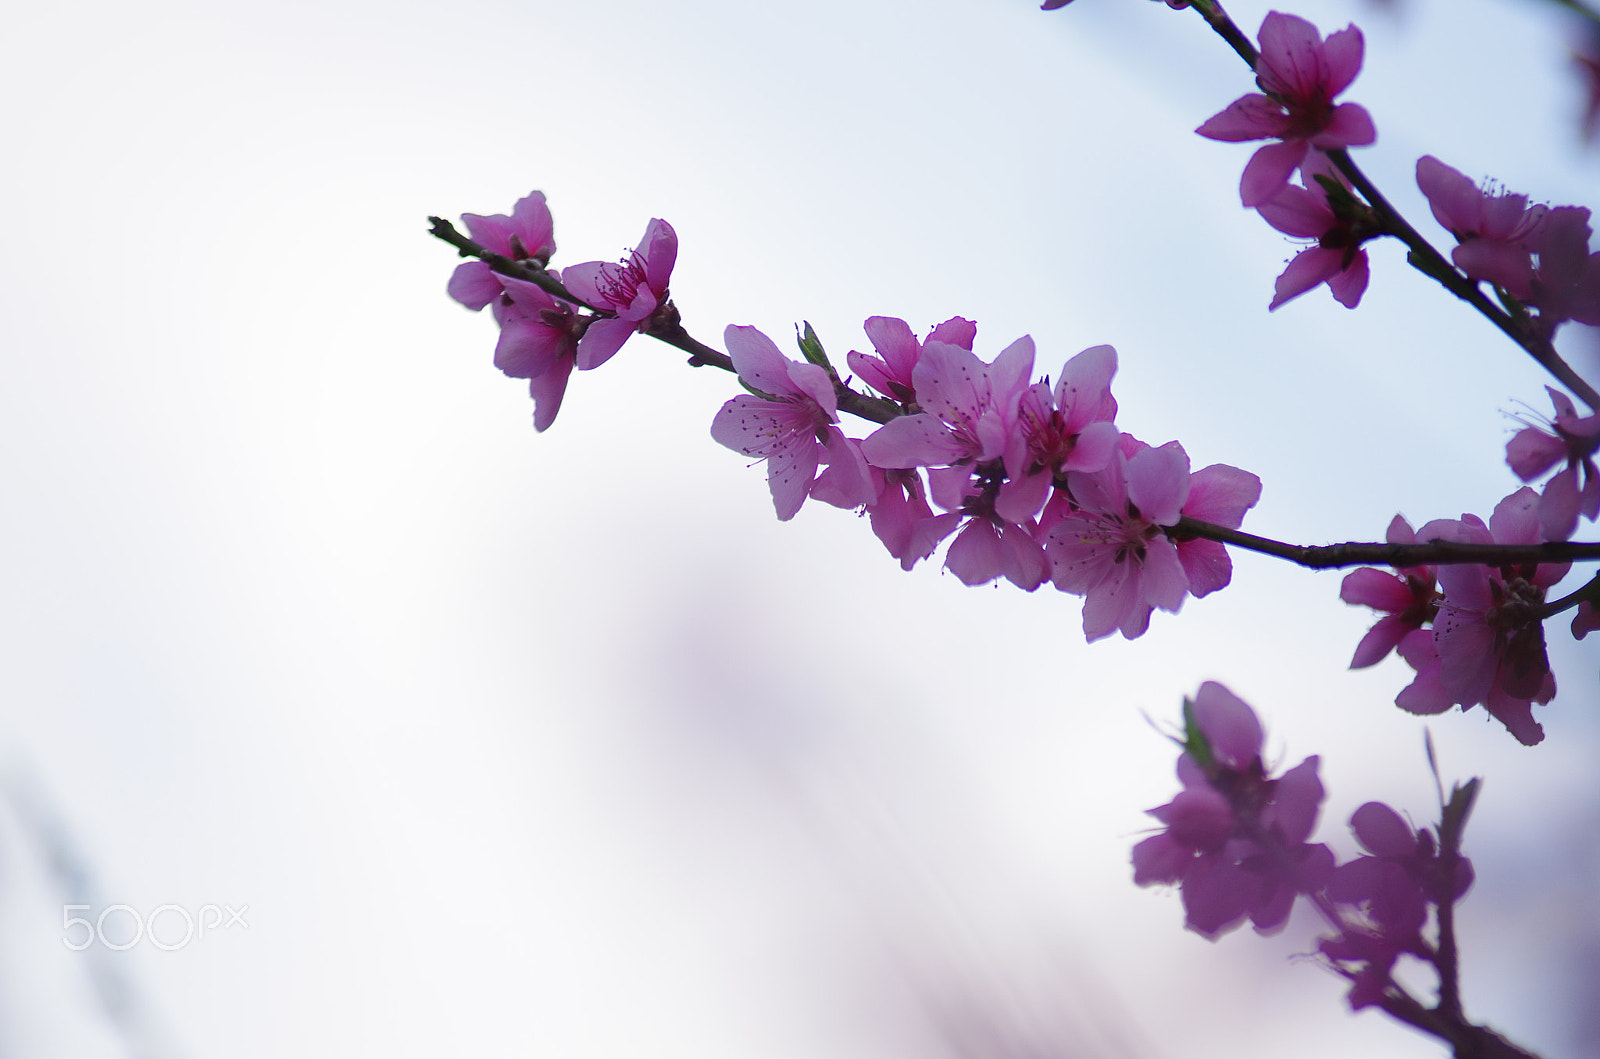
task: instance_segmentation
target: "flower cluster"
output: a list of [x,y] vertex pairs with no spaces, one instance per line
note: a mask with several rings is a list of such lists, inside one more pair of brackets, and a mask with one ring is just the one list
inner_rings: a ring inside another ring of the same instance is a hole
[[[1318,950],[1333,969],[1351,981],[1350,1004],[1355,1010],[1381,1002],[1395,987],[1390,972],[1402,954],[1437,963],[1438,947],[1425,936],[1431,910],[1453,906],[1474,881],[1472,865],[1428,830],[1414,831],[1391,807],[1372,801],[1355,810],[1349,825],[1365,854],[1339,865],[1327,845],[1310,842],[1324,795],[1315,755],[1273,779],[1261,759],[1263,731],[1253,710],[1221,684],[1207,681],[1185,706],[1185,731],[1176,771],[1184,789],[1168,804],[1149,810],[1164,830],[1138,843],[1131,852],[1136,885],[1178,885],[1188,927],[1213,941],[1249,920],[1260,934],[1282,929],[1297,898],[1307,898],[1336,932],[1320,940]],[[1474,780],[1445,811],[1461,827],[1477,787]]]
[[[1369,606],[1386,613],[1359,644],[1351,667],[1372,666],[1394,648],[1416,672],[1416,678],[1396,697],[1396,704],[1414,714],[1437,714],[1459,704],[1464,710],[1480,704],[1526,746],[1542,741],[1543,729],[1532,717],[1532,703],[1548,703],[1557,691],[1546,652],[1542,610],[1547,590],[1566,576],[1570,563],[1511,563],[1495,566],[1464,564],[1410,567],[1392,575],[1372,568],[1360,568],[1345,577],[1340,595],[1348,603]],[[1414,534],[1405,519],[1397,517],[1389,529],[1389,542],[1457,541],[1466,544],[1538,544],[1541,540],[1538,493],[1526,486],[1499,502],[1487,524],[1476,515],[1430,521]]]
[[728,400],[713,422],[712,437],[736,451],[767,460],[769,483],[779,518],[791,518],[808,497],[868,513],[873,531],[906,570],[931,554],[949,537],[944,566],[969,586],[1004,578],[1030,592],[1049,580],[1057,589],[1086,597],[1082,625],[1090,641],[1117,631],[1131,639],[1145,632],[1154,608],[1176,613],[1188,596],[1205,596],[1229,583],[1232,563],[1221,544],[1184,535],[1184,517],[1236,529],[1260,495],[1259,478],[1233,467],[1217,464],[1191,473],[1188,455],[1176,441],[1154,448],[1117,429],[1110,387],[1117,356],[1111,346],[1092,347],[1067,361],[1055,380],[1033,380],[1034,342],[1024,336],[987,363],[972,351],[977,325],[958,317],[944,322],[920,340],[903,320],[876,316],[864,324],[877,356],[852,351],[847,361],[883,399],[876,404],[888,422],[862,440],[845,437],[837,426],[836,381],[818,345],[806,363],[784,359],[771,340],[751,327],[730,327],[724,337],[743,384],[753,393]]
[[[1324,152],[1375,143],[1376,131],[1368,111],[1357,104],[1332,102],[1352,83],[1361,66],[1365,44],[1359,30],[1352,25],[1323,39],[1314,25],[1298,17],[1270,11],[1261,26],[1256,71],[1261,93],[1245,95],[1195,130],[1209,139],[1231,142],[1271,139],[1279,141],[1258,149],[1244,170],[1240,187],[1242,204],[1257,209],[1269,224],[1288,235],[1315,243],[1295,257],[1277,282],[1271,310],[1325,282],[1341,305],[1356,307],[1368,283],[1368,260],[1361,244],[1383,233],[1371,209],[1356,197]],[[1289,183],[1298,169],[1302,184]]]
[[489,306],[500,331],[493,363],[508,376],[529,379],[536,430],[545,431],[556,419],[574,366],[584,371],[602,365],[636,332],[648,332],[677,321],[668,297],[668,285],[677,250],[676,234],[665,220],[651,220],[639,247],[620,263],[593,261],[570,266],[562,273],[547,267],[555,251],[552,218],[543,193],[536,191],[516,203],[511,215],[462,215],[473,241],[545,283],[501,273],[480,259],[459,264],[446,289],[453,298],[475,312]]

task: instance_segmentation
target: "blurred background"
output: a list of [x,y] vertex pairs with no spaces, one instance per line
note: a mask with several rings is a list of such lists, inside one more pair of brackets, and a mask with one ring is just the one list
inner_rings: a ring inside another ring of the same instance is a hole
[[[1485,514],[1515,486],[1502,449],[1546,382],[1526,356],[1377,243],[1367,298],[1351,313],[1320,289],[1268,315],[1274,278],[1297,248],[1236,203],[1248,146],[1203,141],[1191,130],[1251,87],[1248,72],[1194,14],[1136,0],[1084,0],[1049,15],[1020,0],[816,0],[812,3],[285,0],[270,5],[90,2],[18,7],[6,36],[0,316],[8,378],[0,390],[0,1055],[28,1057],[475,1056],[1005,1059],[1441,1055],[1435,1042],[1344,1006],[1342,982],[1311,962],[1317,922],[1209,943],[1184,929],[1177,894],[1134,889],[1127,854],[1177,787],[1165,729],[1203,679],[1220,679],[1260,710],[1282,766],[1319,753],[1329,798],[1320,835],[1347,856],[1349,811],[1374,798],[1434,821],[1421,721],[1394,708],[1406,666],[1344,669],[1372,614],[1339,603],[1339,578],[1241,554],[1230,590],[1155,619],[1143,640],[1083,643],[1077,599],[963,585],[931,563],[905,575],[856,516],[817,504],[777,523],[760,467],[710,441],[707,428],[735,381],[642,338],[572,385],[557,424],[536,436],[525,386],[492,369],[494,327],[444,296],[455,256],[426,233],[427,214],[501,213],[535,187],[549,194],[562,264],[619,257],[657,216],[682,238],[672,291],[691,332],[716,344],[726,323],[756,324],[781,342],[808,319],[840,364],[870,315],[978,320],[980,356],[1031,333],[1045,374],[1090,344],[1117,346],[1122,428],[1261,475],[1266,493],[1244,528],[1298,543],[1380,538],[1389,520]],[[1573,643],[1556,624],[1551,649],[1561,691],[1532,750],[1476,710],[1430,721],[1445,780],[1487,777],[1467,840],[1480,880],[1460,911],[1468,1011],[1549,1058],[1600,1054],[1598,647]],[[1439,236],[1411,176],[1422,153],[1545,202],[1600,206],[1600,148],[1583,146],[1574,23],[1536,0],[1306,1],[1293,9],[1329,32],[1356,19],[1367,34],[1366,69],[1345,97],[1369,107],[1381,137],[1358,161],[1425,233]],[[1239,0],[1232,13],[1252,35],[1269,5]],[[1586,372],[1585,335],[1562,335]]]

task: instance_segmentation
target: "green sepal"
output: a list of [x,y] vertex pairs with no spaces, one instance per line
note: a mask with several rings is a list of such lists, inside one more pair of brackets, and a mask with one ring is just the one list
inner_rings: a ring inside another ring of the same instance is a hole
[[1184,737],[1182,744],[1184,751],[1198,763],[1204,771],[1209,773],[1215,763],[1215,754],[1208,740],[1198,725],[1194,712],[1194,701],[1185,696],[1183,708],[1184,728]]
[[803,357],[808,362],[825,368],[832,374],[833,368],[825,351],[811,324],[807,321],[803,323],[803,331],[797,326],[797,342]]

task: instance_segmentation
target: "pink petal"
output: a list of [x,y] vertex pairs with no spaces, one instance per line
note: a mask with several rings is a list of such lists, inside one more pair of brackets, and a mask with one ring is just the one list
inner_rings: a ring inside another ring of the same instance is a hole
[[1246,769],[1259,756],[1264,736],[1259,720],[1251,707],[1220,683],[1209,681],[1202,684],[1192,703],[1195,724],[1205,737],[1218,761],[1232,769]]
[[1303,160],[1310,147],[1306,140],[1293,139],[1265,146],[1257,150],[1246,166],[1241,179],[1240,192],[1243,205],[1254,208],[1271,200],[1286,183]]
[[1343,256],[1343,251],[1311,247],[1296,255],[1275,282],[1275,296],[1269,306],[1269,311],[1277,308],[1326,281],[1339,272]]
[[1286,130],[1288,120],[1281,105],[1262,94],[1252,94],[1240,98],[1196,129],[1197,134],[1215,140],[1225,142],[1239,142],[1276,137]]
[[1157,525],[1170,526],[1178,523],[1189,491],[1189,460],[1181,445],[1175,441],[1156,449],[1148,449],[1128,460],[1126,474],[1128,499],[1138,508],[1142,516]]
[[474,260],[457,265],[447,286],[447,294],[471,310],[478,311],[500,296],[502,289],[501,281],[486,262]]
[[862,451],[871,465],[883,468],[909,468],[923,466],[947,466],[965,457],[967,449],[938,417],[927,413],[896,417],[862,441]]
[[1177,545],[1177,551],[1188,580],[1189,592],[1198,599],[1229,585],[1231,580],[1232,564],[1226,548],[1219,542],[1208,540],[1190,540]]
[[627,321],[616,318],[600,318],[591,323],[579,341],[577,355],[577,367],[581,370],[591,370],[600,366],[612,357],[635,331],[635,326]]
[[1348,267],[1341,269],[1328,278],[1327,284],[1336,301],[1350,309],[1357,307],[1369,281],[1369,260],[1365,250],[1357,250]]
[[530,379],[530,395],[536,404],[534,422],[536,431],[543,432],[552,424],[559,412],[574,362],[571,358],[560,358],[551,368]]
[[1183,514],[1232,529],[1238,529],[1245,513],[1260,500],[1262,482],[1256,475],[1228,465],[1214,464],[1193,473],[1189,480],[1189,493],[1182,509]]
[[1364,41],[1360,28],[1351,25],[1329,35],[1324,43],[1322,51],[1323,69],[1323,86],[1330,100],[1341,93],[1353,82],[1363,63]]
[[1358,104],[1346,103],[1334,108],[1328,125],[1309,139],[1314,146],[1323,149],[1370,145],[1376,141],[1375,126],[1367,110]]

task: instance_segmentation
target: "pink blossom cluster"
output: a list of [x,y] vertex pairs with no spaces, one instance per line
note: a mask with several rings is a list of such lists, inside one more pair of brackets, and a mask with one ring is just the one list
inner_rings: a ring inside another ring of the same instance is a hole
[[1365,853],[1339,865],[1327,845],[1310,842],[1325,793],[1317,773],[1319,760],[1315,755],[1273,778],[1261,758],[1263,730],[1253,710],[1223,685],[1207,681],[1185,706],[1184,752],[1177,761],[1177,775],[1184,788],[1170,803],[1148,811],[1164,828],[1132,848],[1135,884],[1179,886],[1187,927],[1213,941],[1249,920],[1259,934],[1281,931],[1297,898],[1307,898],[1337,932],[1319,941],[1318,952],[1351,983],[1349,1002],[1356,1010],[1380,1002],[1392,985],[1391,971],[1402,954],[1435,961],[1436,949],[1424,935],[1431,909],[1455,904],[1474,880],[1470,861],[1456,855],[1441,857],[1440,844],[1429,830],[1415,831],[1390,807],[1371,801],[1354,812],[1350,827]]
[[[1341,597],[1347,603],[1371,607],[1385,613],[1358,645],[1351,668],[1372,666],[1394,650],[1417,672],[1413,681],[1396,697],[1396,705],[1414,714],[1438,714],[1457,704],[1465,710],[1480,704],[1526,746],[1543,740],[1543,727],[1533,719],[1531,705],[1548,703],[1557,692],[1544,641],[1543,610],[1547,590],[1566,576],[1570,563],[1500,565],[1446,564],[1405,568],[1393,573],[1365,567],[1351,572],[1342,582]],[[1387,538],[1392,545],[1429,541],[1455,541],[1470,544],[1535,544],[1545,539],[1540,530],[1540,496],[1527,486],[1500,501],[1487,524],[1476,515],[1434,520],[1415,531],[1398,515],[1389,527]]]
[[536,191],[516,203],[510,216],[464,214],[462,219],[472,239],[488,250],[560,283],[573,298],[560,298],[537,283],[496,272],[488,263],[476,259],[459,265],[448,284],[448,293],[474,312],[489,306],[500,331],[493,363],[508,376],[528,379],[535,406],[535,428],[541,432],[554,423],[574,367],[587,371],[607,362],[635,332],[648,331],[675,316],[668,300],[668,285],[677,250],[676,233],[665,220],[651,220],[637,249],[620,263],[593,261],[570,266],[562,273],[547,267],[555,249],[552,218],[543,193]]
[[[1314,25],[1298,17],[1271,11],[1262,23],[1256,71],[1261,93],[1245,95],[1195,130],[1207,138],[1230,142],[1270,139],[1279,141],[1258,149],[1245,168],[1240,187],[1241,200],[1282,233],[1315,242],[1296,256],[1277,281],[1271,310],[1325,282],[1339,302],[1354,309],[1369,281],[1368,258],[1361,245],[1382,233],[1370,209],[1352,194],[1344,177],[1334,169],[1325,151],[1375,143],[1376,131],[1368,111],[1357,104],[1332,102],[1352,83],[1362,64],[1365,40],[1354,25],[1323,38]],[[1289,183],[1297,170],[1302,178],[1299,185]]]
[[860,378],[880,394],[888,422],[864,439],[847,438],[837,426],[839,382],[825,362],[788,360],[768,337],[751,327],[729,327],[724,338],[741,381],[751,393],[730,399],[713,420],[712,437],[729,448],[767,461],[769,484],[779,518],[791,518],[808,498],[867,513],[874,533],[906,570],[928,557],[949,537],[944,566],[969,586],[1004,578],[1030,592],[1049,580],[1057,589],[1085,597],[1083,626],[1089,641],[1119,631],[1130,640],[1144,633],[1154,609],[1176,612],[1188,596],[1205,596],[1229,583],[1232,563],[1221,543],[1186,536],[1178,524],[1186,517],[1236,529],[1261,494],[1258,477],[1219,463],[1191,473],[1189,457],[1177,441],[1155,448],[1117,429],[1110,385],[1118,363],[1112,346],[1095,346],[1068,360],[1054,381],[1033,378],[1034,342],[1023,336],[987,363],[973,353],[976,324],[954,317],[919,339],[903,320],[874,316],[864,325],[876,355],[851,351],[847,360]]

